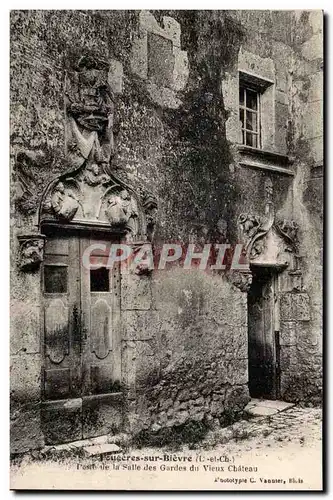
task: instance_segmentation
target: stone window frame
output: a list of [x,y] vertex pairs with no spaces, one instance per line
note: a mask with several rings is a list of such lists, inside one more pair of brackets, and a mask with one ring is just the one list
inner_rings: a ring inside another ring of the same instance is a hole
[[[272,148],[272,137],[268,137],[267,131],[269,128],[268,120],[270,116],[274,116],[274,81],[262,77],[242,70],[238,70],[239,80],[239,95],[241,88],[247,89],[257,94],[257,128],[258,138],[256,146],[249,145],[243,142],[243,130],[239,112],[240,136],[240,145],[247,148],[255,150],[263,150]],[[240,99],[238,99],[238,109],[241,109]],[[275,130],[273,129],[270,134],[274,136]]]

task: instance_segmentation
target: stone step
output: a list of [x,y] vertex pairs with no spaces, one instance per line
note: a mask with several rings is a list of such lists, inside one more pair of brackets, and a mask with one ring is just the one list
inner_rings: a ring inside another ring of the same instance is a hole
[[122,450],[121,449],[120,447],[113,443],[106,443],[102,444],[98,444],[89,446],[85,446],[83,449],[85,452],[89,457],[111,453],[118,453]]
[[94,445],[100,445],[108,442],[108,438],[109,437],[106,435],[96,437],[84,439],[62,444],[46,446],[43,451],[53,450],[56,451],[67,451],[75,449],[82,448],[85,446]]
[[[124,445],[126,446],[129,440],[129,435],[122,433],[111,436],[109,435],[104,435],[96,437],[84,439],[62,444],[56,445],[50,445],[46,446],[38,452],[44,452],[55,451],[53,452],[69,451],[77,449],[84,449],[95,446],[108,445],[116,447],[120,450],[116,443],[121,446]],[[118,451],[115,448],[114,452]]]
[[280,412],[288,409],[293,407],[294,405],[293,403],[289,403],[279,400],[268,400],[252,399],[245,408],[247,412],[254,416],[267,416],[274,415]]
[[250,414],[254,416],[267,416],[274,415],[279,412],[278,411],[278,410],[271,408],[265,407],[259,405],[248,408],[246,408],[246,411]]

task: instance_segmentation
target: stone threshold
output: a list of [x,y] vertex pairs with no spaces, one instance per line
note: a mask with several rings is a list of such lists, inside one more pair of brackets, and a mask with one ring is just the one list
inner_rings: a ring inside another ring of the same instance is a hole
[[247,405],[244,409],[246,411],[250,414],[254,416],[268,416],[273,415],[286,410],[295,406],[295,404],[286,402],[279,400],[271,400],[259,399],[253,398]]
[[64,451],[72,451],[76,450],[83,449],[88,456],[99,455],[106,453],[118,453],[122,451],[121,446],[128,442],[128,438],[127,434],[119,434],[112,436],[108,435],[104,435],[96,437],[78,440],[76,441],[54,445],[47,445],[41,450],[38,452],[42,454],[51,451],[59,452]]

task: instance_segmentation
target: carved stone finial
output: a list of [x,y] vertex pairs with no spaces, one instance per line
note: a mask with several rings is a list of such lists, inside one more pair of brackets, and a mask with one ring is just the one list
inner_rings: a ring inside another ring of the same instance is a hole
[[33,271],[37,269],[43,260],[43,253],[45,240],[45,236],[38,234],[34,235],[26,235],[18,236],[20,246],[19,251],[19,266],[22,271]]

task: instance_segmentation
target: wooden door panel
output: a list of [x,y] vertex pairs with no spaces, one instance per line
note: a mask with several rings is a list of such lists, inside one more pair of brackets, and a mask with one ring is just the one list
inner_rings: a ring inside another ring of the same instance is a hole
[[[95,249],[93,264],[101,267],[94,269],[87,269],[82,264],[81,273],[81,287],[82,319],[86,335],[83,354],[83,402],[82,406],[83,424],[83,436],[85,437],[117,432],[122,428],[122,394],[120,393],[121,359],[120,332],[120,268],[111,269],[107,268],[108,258],[108,251]],[[106,240],[86,238],[81,240],[80,247],[81,256],[87,247],[92,244],[98,243],[110,248],[111,242]]]
[[94,365],[93,362],[90,365],[90,374],[91,394],[103,394],[115,392],[113,377],[113,368],[111,362],[102,364]]
[[274,355],[274,301],[273,278],[271,273],[266,273],[260,274],[254,274],[253,282],[248,295],[248,338],[249,344],[248,348],[249,364],[249,386],[251,397],[271,398],[275,398],[274,385],[275,371]]
[[262,290],[263,290],[262,296],[263,306],[264,328],[264,357],[262,361],[261,368],[262,380],[264,381],[263,396],[270,398],[275,396],[273,391],[274,387],[273,381],[274,381],[274,350],[273,342],[274,338],[273,333],[273,327],[274,297],[272,277],[271,277],[268,282],[264,283]]
[[63,399],[55,401],[49,401],[43,404],[41,413],[43,430],[46,445],[69,442],[81,439],[83,434],[82,417],[82,401],[81,397],[76,399]]
[[45,255],[51,256],[53,255],[57,255],[57,256],[61,255],[68,256],[69,252],[69,238],[65,236],[57,237],[52,237],[52,236],[47,238],[47,243],[44,250]]
[[47,298],[45,302],[44,317],[45,315],[45,355],[49,358],[50,362],[57,365],[61,363],[69,353],[69,316],[68,297],[58,297],[56,298]]
[[44,377],[44,384],[45,396],[47,400],[56,400],[65,399],[70,396],[70,368],[60,368],[58,369],[49,369],[45,370]]
[[45,256],[42,274],[43,303],[44,311],[43,319],[44,345],[43,396],[44,400],[42,412],[45,439],[47,444],[52,444],[82,438],[82,404],[78,404],[78,399],[81,395],[81,357],[80,330],[78,322],[77,313],[80,309],[79,247],[77,238],[68,236],[56,237],[48,236],[46,241]]
[[264,359],[264,353],[265,349],[264,342],[264,323],[263,312],[262,289],[261,283],[254,280],[248,296],[248,335],[249,343],[248,347],[249,363],[249,386],[251,397],[260,397],[263,392],[264,386],[264,380],[262,372],[262,366]]
[[107,267],[112,243],[110,239],[94,238],[88,237],[81,240],[81,255],[83,255],[84,250],[92,245],[95,245],[90,252],[90,263],[95,266],[95,265],[100,266]]
[[[81,263],[81,290],[82,318],[86,341],[84,346],[83,359],[85,378],[83,382],[83,395],[89,395],[113,392],[115,387],[119,388],[121,367],[120,352],[120,285],[119,268],[111,269],[107,268],[107,254],[102,250],[95,249],[94,254],[94,266],[101,266],[96,269],[88,269]],[[83,255],[87,247],[96,243],[110,248],[111,242],[107,240],[86,238],[81,240],[80,247],[80,254]]]
[[[77,314],[80,307],[80,286],[78,241],[75,237],[48,237],[46,242],[45,255],[42,277],[43,282],[44,310],[44,346],[45,372],[44,381],[48,383],[45,388],[45,399],[55,399],[57,394],[61,393],[66,397],[80,397],[81,385],[81,352],[80,339],[78,339],[79,328]],[[64,395],[65,387],[69,387],[68,394]],[[62,383],[60,380],[62,375],[64,379]],[[49,396],[54,393],[53,398]],[[61,385],[62,389],[58,390]]]
[[108,356],[112,349],[112,321],[111,300],[110,293],[104,293],[104,296],[94,291],[91,295],[90,328],[90,350],[99,360],[103,360]]

